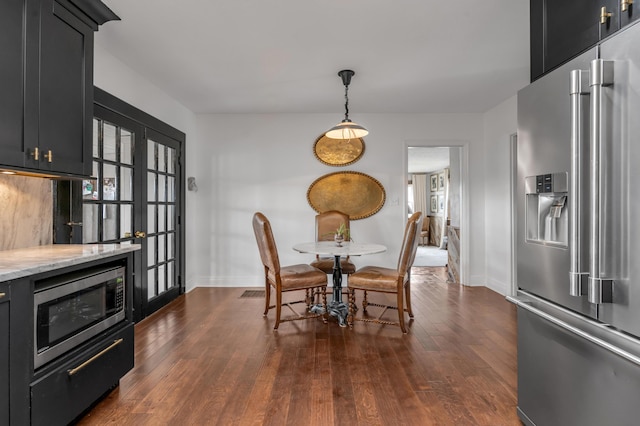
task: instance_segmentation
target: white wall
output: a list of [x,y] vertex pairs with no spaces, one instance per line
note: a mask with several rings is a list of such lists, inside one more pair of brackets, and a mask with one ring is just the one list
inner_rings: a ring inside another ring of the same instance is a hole
[[[96,42],[95,47],[94,66],[94,85],[181,131],[186,134],[186,145],[187,159],[182,163],[186,165],[187,174],[189,169],[189,152],[197,152],[197,142],[192,138],[196,133],[195,124],[196,115],[174,99],[160,88],[116,58],[104,49]],[[190,242],[197,233],[198,227],[187,224],[185,233],[187,243],[186,264],[187,278],[194,267],[191,260],[193,259]],[[186,207],[188,212],[191,208],[192,192],[187,192],[185,181]],[[96,41],[101,37],[99,31],[96,35]]]
[[196,176],[199,192],[186,192],[187,290],[205,285],[258,286],[263,284],[262,271],[250,219],[258,209],[271,219],[283,264],[308,262],[311,257],[295,253],[290,247],[297,242],[313,239],[314,212],[305,199],[308,186],[319,176],[341,170],[353,170],[367,173],[381,182],[386,190],[387,201],[381,211],[371,217],[352,222],[353,238],[384,243],[389,247],[387,253],[354,260],[357,264],[376,263],[392,266],[396,263],[405,216],[404,206],[406,146],[466,146],[469,175],[469,232],[466,236],[469,274],[464,285],[485,285],[505,295],[510,284],[509,171],[508,136],[515,131],[515,97],[483,114],[357,114],[353,119],[370,129],[363,158],[351,166],[337,168],[324,165],[315,159],[312,149],[316,137],[340,118],[338,114],[219,115],[195,115],[169,95],[105,51],[96,43],[95,82],[97,86],[186,133],[186,176]]
[[486,286],[502,294],[510,294],[512,281],[511,266],[512,259],[511,246],[511,230],[510,143],[511,135],[517,131],[517,103],[515,95],[484,114],[485,168],[485,222]]
[[467,241],[473,256],[470,260],[470,285],[484,285],[484,222],[481,218],[484,211],[484,171],[482,131],[482,115],[422,114],[359,114],[354,119],[368,128],[370,133],[365,140],[365,153],[359,161],[347,167],[332,167],[322,164],[314,157],[312,149],[315,139],[339,117],[335,114],[224,115],[198,115],[197,120],[197,151],[189,153],[187,174],[198,179],[199,189],[187,213],[187,226],[198,226],[198,233],[189,243],[197,260],[188,281],[189,288],[206,285],[233,286],[263,286],[263,273],[251,225],[252,214],[261,210],[272,222],[282,264],[307,263],[312,256],[295,253],[291,248],[295,243],[314,240],[314,210],[307,204],[306,193],[309,185],[320,176],[341,170],[353,170],[368,174],[381,182],[385,189],[387,200],[384,207],[372,217],[351,222],[352,235],[355,240],[383,243],[388,247],[387,253],[354,260],[356,264],[374,263],[392,266],[396,265],[405,219],[405,160],[407,140],[414,146],[431,141],[455,141],[468,144],[470,151],[471,210],[476,213]]

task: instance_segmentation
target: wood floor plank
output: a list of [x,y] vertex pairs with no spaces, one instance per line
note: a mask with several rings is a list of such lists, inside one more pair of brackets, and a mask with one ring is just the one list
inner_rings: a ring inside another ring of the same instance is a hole
[[[503,297],[484,287],[467,287],[447,282],[446,268],[413,268],[412,273],[412,301],[415,318],[407,322],[408,334],[403,335],[397,326],[356,322],[353,329],[339,327],[333,317],[326,324],[320,319],[286,322],[273,332],[274,311],[263,317],[264,302],[262,298],[240,297],[245,288],[196,288],[135,326],[135,368],[120,380],[120,384],[79,421],[78,425],[319,425],[505,425],[520,425],[516,412],[517,394],[516,365],[516,311]],[[395,301],[392,296],[370,294],[370,301]],[[397,320],[397,311],[384,314],[391,320]]]

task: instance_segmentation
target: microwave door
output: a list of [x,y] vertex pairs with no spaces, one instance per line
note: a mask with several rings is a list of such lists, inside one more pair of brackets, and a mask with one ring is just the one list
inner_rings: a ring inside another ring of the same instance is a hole
[[601,200],[600,209],[603,213],[603,240],[600,245],[602,252],[600,262],[601,274],[612,281],[611,303],[604,302],[598,305],[600,320],[630,334],[640,337],[640,264],[638,260],[640,253],[640,154],[640,51],[640,26],[636,25],[624,30],[601,45],[601,66],[610,66],[612,70],[611,82],[602,88],[601,114],[602,118],[601,128],[604,159],[602,163]]

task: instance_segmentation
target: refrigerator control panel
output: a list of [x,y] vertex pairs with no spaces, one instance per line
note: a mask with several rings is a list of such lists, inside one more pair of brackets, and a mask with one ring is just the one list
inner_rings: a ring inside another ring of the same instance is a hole
[[525,177],[525,193],[528,194],[553,193],[564,193],[568,192],[568,173],[564,172],[552,173],[534,176]]
[[540,244],[564,247],[568,247],[568,211],[567,207],[568,191],[568,173],[562,172],[525,177],[526,215],[525,222],[527,241]]

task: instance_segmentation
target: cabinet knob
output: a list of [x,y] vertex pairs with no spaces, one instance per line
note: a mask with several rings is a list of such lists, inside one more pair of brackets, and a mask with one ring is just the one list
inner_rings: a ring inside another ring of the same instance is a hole
[[52,155],[52,151],[50,150],[48,150],[46,154],[43,155],[44,158],[47,159],[47,162],[52,163],[52,159],[53,159]]
[[31,150],[30,155],[34,160],[38,161],[39,159],[39,149],[36,147]]
[[136,231],[134,235],[135,235],[135,238],[146,238],[146,233],[141,231]]
[[621,0],[621,10],[624,12],[628,10],[633,3],[635,1],[631,0]]
[[600,18],[600,23],[602,24],[606,24],[608,19],[609,19],[614,15],[610,12],[607,12],[607,8],[606,7],[602,7],[601,9]]

